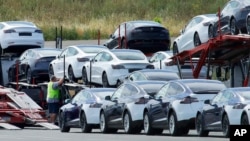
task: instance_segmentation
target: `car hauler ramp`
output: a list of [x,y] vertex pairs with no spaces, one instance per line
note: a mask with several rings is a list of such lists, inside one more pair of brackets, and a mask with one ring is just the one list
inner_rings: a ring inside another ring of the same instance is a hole
[[[207,64],[208,66],[208,70],[209,72],[210,65],[217,66],[230,66],[241,61],[243,59],[249,58],[250,52],[250,36],[248,35],[243,34],[241,35],[222,35],[215,38],[211,39],[206,43],[200,45],[190,50],[184,51],[173,56],[172,61],[168,64],[171,65],[178,64],[176,65],[184,64],[188,62],[193,66],[193,76],[194,78],[198,78],[201,69],[203,65]],[[246,76],[244,82],[248,81],[248,76]],[[192,59],[194,58],[196,57],[200,58],[196,60]],[[193,65],[194,62],[197,65]]]
[[[44,127],[48,129],[59,129],[59,127],[55,125],[48,123],[48,120],[47,120],[45,111],[26,94],[27,93],[17,91],[11,88],[1,87],[0,88],[0,118],[2,122],[0,123],[7,123],[15,126],[21,128],[23,128],[27,126],[37,126],[39,125]],[[7,124],[2,124],[3,129],[4,128],[8,128],[10,127],[5,125]]]

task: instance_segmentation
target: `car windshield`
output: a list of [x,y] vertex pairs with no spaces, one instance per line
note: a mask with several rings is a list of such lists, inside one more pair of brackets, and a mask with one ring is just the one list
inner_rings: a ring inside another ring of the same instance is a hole
[[145,55],[143,53],[139,52],[114,52],[114,53],[117,57],[118,59],[123,60],[144,60],[145,59]]
[[246,100],[250,100],[250,94],[249,90],[250,89],[246,90],[240,89],[242,90],[238,90],[237,93],[239,93],[240,97],[241,96]]
[[59,50],[40,50],[39,53],[41,56],[54,56],[58,55],[61,51]]
[[143,88],[147,93],[148,94],[151,96],[154,96],[163,85],[163,83],[159,83],[151,84],[153,83],[149,84],[151,83],[145,83],[147,84],[142,84],[140,85],[142,89]]
[[144,21],[137,21],[139,22],[134,22],[133,25],[137,27],[140,26],[153,25],[161,26],[160,25],[160,24],[156,22]]
[[102,47],[88,46],[90,47],[83,46],[79,46],[79,47],[83,52],[88,53],[99,53],[99,52],[104,50],[107,48],[103,47],[102,49]]
[[99,100],[104,100],[106,96],[111,95],[112,95],[114,91],[104,91],[106,92],[98,91],[100,92],[95,92],[95,95],[99,98],[101,99]]
[[192,81],[185,83],[192,91],[193,93],[198,94],[206,94],[210,93],[215,94],[219,92],[221,90],[227,87],[222,83],[218,83],[208,82],[203,81],[191,82]]
[[35,26],[33,23],[21,21],[7,21],[9,22],[5,22],[9,25],[24,25]]

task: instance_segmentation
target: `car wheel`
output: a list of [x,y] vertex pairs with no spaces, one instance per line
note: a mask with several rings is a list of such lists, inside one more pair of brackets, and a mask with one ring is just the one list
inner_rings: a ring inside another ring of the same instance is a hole
[[147,111],[144,115],[143,122],[144,131],[146,135],[153,135],[154,134],[154,130],[156,129],[153,129],[151,124],[152,124],[150,120],[150,118],[148,114],[148,113]]
[[83,84],[88,85],[89,84],[87,76],[87,73],[85,68],[83,68],[82,71],[82,78]]
[[229,137],[230,129],[228,116],[226,115],[225,114],[222,120],[222,130],[223,134],[225,137]]
[[168,125],[169,127],[169,131],[172,136],[175,136],[180,135],[180,130],[179,132],[180,128],[179,130],[176,114],[173,112],[172,112],[169,117]]
[[91,127],[87,122],[86,116],[84,112],[82,112],[80,118],[80,123],[81,129],[83,133],[90,133],[92,129]]
[[208,30],[208,38],[210,39],[214,37],[214,34],[213,31],[214,33],[213,29],[213,25],[209,25]]
[[117,80],[116,88],[117,86],[117,88],[123,83],[119,80]]
[[236,26],[236,22],[235,19],[232,19],[230,22],[230,31],[231,35],[236,35],[240,32],[239,31]]
[[248,15],[246,24],[247,32],[250,36],[250,16],[249,17]]
[[63,112],[60,112],[59,117],[59,123],[60,131],[63,132],[69,132],[70,131],[70,127],[66,126],[66,123],[65,118]]
[[54,76],[54,71],[52,65],[49,66],[49,72],[48,70],[49,76],[50,78],[53,74]]
[[13,69],[9,69],[8,74],[8,81],[11,82],[15,82],[16,81],[15,78],[15,74]]
[[179,53],[177,44],[175,42],[173,45],[173,55],[175,55]]
[[27,83],[32,84],[33,82],[33,78],[32,73],[30,67],[26,70],[26,79]]
[[122,49],[126,49],[127,47],[126,46],[125,39],[122,39],[121,43],[121,47]]
[[102,79],[103,87],[109,87],[110,86],[108,81],[107,74],[104,72],[102,76]]
[[196,122],[195,126],[196,124],[196,129],[198,136],[203,137],[208,136],[209,132],[210,131],[206,131],[203,126],[202,119],[202,118],[201,114],[199,114],[196,119]]
[[68,70],[68,76],[70,81],[72,82],[76,82],[76,79],[73,72],[73,68],[70,66]]
[[107,125],[107,121],[105,117],[104,112],[101,112],[100,117],[100,129],[102,133],[109,133],[110,132]]
[[249,125],[249,121],[247,115],[245,114],[244,113],[241,119],[241,125]]
[[127,112],[126,112],[123,118],[123,125],[125,132],[125,133],[130,134],[135,133],[133,131],[132,124],[132,120],[130,114]]
[[200,37],[199,37],[198,33],[195,33],[194,36],[194,46],[198,46],[201,45]]

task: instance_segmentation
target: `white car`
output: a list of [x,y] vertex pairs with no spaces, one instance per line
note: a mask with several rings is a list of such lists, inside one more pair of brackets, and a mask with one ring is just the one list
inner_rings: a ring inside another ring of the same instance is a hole
[[[54,75],[59,78],[65,77],[64,76],[64,75],[71,81],[75,82],[82,77],[82,69],[85,63],[88,62],[88,59],[93,57],[94,56],[99,52],[104,50],[108,50],[108,48],[104,46],[100,45],[73,45],[67,47],[58,55],[56,59],[51,62],[49,66],[49,73],[50,75]],[[65,60],[64,58],[65,56]]]
[[250,88],[248,87],[236,87],[234,88],[229,88],[221,90],[212,100],[206,100],[204,103],[206,104],[197,112],[196,119],[196,129],[199,136],[208,136],[209,132],[214,131],[222,131],[222,132],[225,137],[229,137],[230,136],[229,127],[231,125],[250,125],[250,110],[249,112],[250,106]]
[[[213,36],[208,34],[213,34],[212,32],[213,31],[208,29],[211,28],[212,28],[213,22],[217,17],[216,14],[205,14],[203,15],[199,15],[192,18],[185,27],[185,28],[182,29],[179,36],[173,41],[173,53],[176,54],[181,52],[185,50],[189,50],[196,47],[197,46],[208,41],[210,39],[208,38]],[[209,32],[210,30],[211,32]]]
[[[154,53],[150,59],[149,57],[149,62],[153,65],[155,69],[162,69],[170,71],[176,72],[180,75],[181,72],[182,79],[187,79],[194,78],[193,75],[193,71],[190,64],[182,65],[180,65],[180,71],[179,73],[178,66],[176,65],[168,65],[168,63],[172,61],[171,57],[173,56],[173,52],[171,51],[159,51],[155,53]],[[207,78],[207,67],[205,66],[204,65],[201,69],[200,73],[198,78]],[[195,65],[195,63],[192,64]]]
[[[91,63],[86,63],[83,69],[83,75],[82,73],[83,82],[87,84],[90,83],[101,85],[105,87],[113,86],[117,86],[118,80],[121,76],[126,75],[136,70],[145,69],[153,69],[154,67],[148,61],[146,56],[140,50],[126,49],[113,49],[111,50],[107,50],[100,52],[92,59]],[[91,75],[91,79],[90,81],[90,77]]]
[[181,135],[188,134],[189,129],[194,129],[195,125],[195,117],[198,110],[203,106],[204,100],[208,99],[212,99],[219,91],[226,88],[225,84],[220,81],[216,80],[200,79],[178,79],[174,80],[169,80],[157,93],[153,99],[149,100],[145,109],[144,110],[144,130],[146,134],[157,134],[162,133],[162,129],[169,129],[170,134],[173,136],[177,136]]
[[1,49],[5,52],[12,52],[17,53],[15,52],[21,53],[27,49],[32,48],[40,48],[44,47],[44,38],[42,30],[35,25],[34,23],[25,21],[7,21],[3,22],[0,22],[0,43]]

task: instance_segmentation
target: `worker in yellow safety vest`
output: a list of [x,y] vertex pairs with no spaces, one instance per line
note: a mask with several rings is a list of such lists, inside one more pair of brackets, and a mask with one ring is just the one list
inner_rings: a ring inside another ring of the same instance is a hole
[[49,122],[54,123],[55,123],[57,116],[57,115],[59,111],[60,95],[60,90],[59,86],[61,86],[64,80],[64,78],[59,78],[61,79],[56,78],[53,74],[50,78],[50,82],[48,83],[47,90],[47,100],[48,106],[49,118]]

